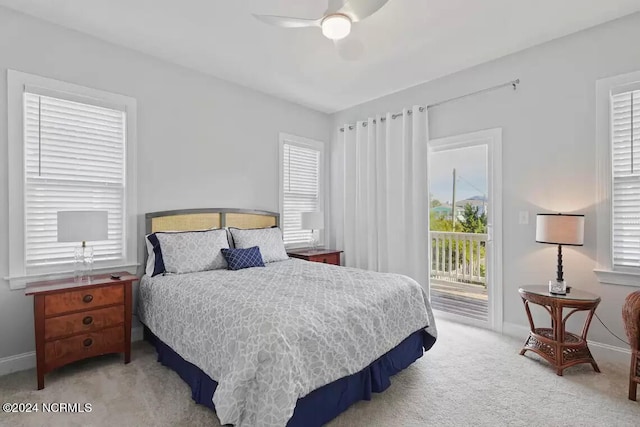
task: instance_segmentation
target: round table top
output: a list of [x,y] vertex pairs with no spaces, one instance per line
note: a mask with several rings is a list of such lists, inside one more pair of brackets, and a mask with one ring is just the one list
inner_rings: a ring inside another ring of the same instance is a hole
[[580,290],[572,287],[569,293],[563,295],[553,294],[549,292],[549,285],[528,285],[520,287],[519,292],[523,292],[535,294],[548,297],[555,298],[570,300],[593,301],[599,300],[600,297],[592,293]]

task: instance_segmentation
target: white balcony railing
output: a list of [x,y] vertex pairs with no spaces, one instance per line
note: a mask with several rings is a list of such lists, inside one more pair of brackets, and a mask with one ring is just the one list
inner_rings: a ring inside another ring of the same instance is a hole
[[431,278],[467,283],[486,284],[486,258],[485,251],[487,239],[487,234],[452,232],[431,231]]

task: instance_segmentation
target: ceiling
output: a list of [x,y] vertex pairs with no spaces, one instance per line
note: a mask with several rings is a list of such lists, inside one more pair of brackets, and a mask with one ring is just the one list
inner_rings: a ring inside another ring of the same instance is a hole
[[318,28],[284,29],[269,26],[256,20],[251,13],[318,18],[328,6],[325,0],[1,0],[0,5],[193,69],[322,111],[330,113],[524,49],[640,10],[640,0],[393,0],[369,18],[354,25],[351,41],[359,41],[365,50],[358,60],[345,60],[337,53],[332,41],[324,38]]

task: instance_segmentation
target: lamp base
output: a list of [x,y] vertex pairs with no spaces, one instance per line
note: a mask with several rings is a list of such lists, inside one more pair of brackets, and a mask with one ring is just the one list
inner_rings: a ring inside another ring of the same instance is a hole
[[567,293],[567,285],[566,281],[549,280],[549,292],[550,294],[559,295],[566,295]]
[[311,235],[311,239],[309,243],[310,247],[310,248],[314,249],[314,250],[318,248],[319,244],[319,239],[317,235],[316,234],[316,230],[312,230]]
[[93,259],[94,255],[92,247],[84,246],[75,249],[74,256],[74,280],[77,282],[88,282],[91,276],[93,267]]

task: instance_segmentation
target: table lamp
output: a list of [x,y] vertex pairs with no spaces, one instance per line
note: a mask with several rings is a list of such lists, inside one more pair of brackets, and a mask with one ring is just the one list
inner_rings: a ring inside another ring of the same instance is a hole
[[301,228],[305,230],[312,230],[311,239],[310,244],[313,249],[317,248],[319,240],[320,239],[316,237],[315,232],[317,230],[322,230],[324,227],[324,215],[322,211],[314,211],[310,212],[301,212]]
[[549,292],[553,294],[566,295],[567,286],[563,276],[562,253],[562,245],[579,246],[583,246],[584,236],[584,215],[560,214],[537,214],[536,221],[536,242],[558,245],[557,266],[557,276],[555,280],[549,281]]
[[86,245],[86,241],[100,241],[108,239],[108,211],[87,210],[85,211],[57,211],[57,242],[82,242],[81,246],[75,248],[74,257],[74,279],[81,281],[89,278],[92,272],[93,264],[93,248]]

